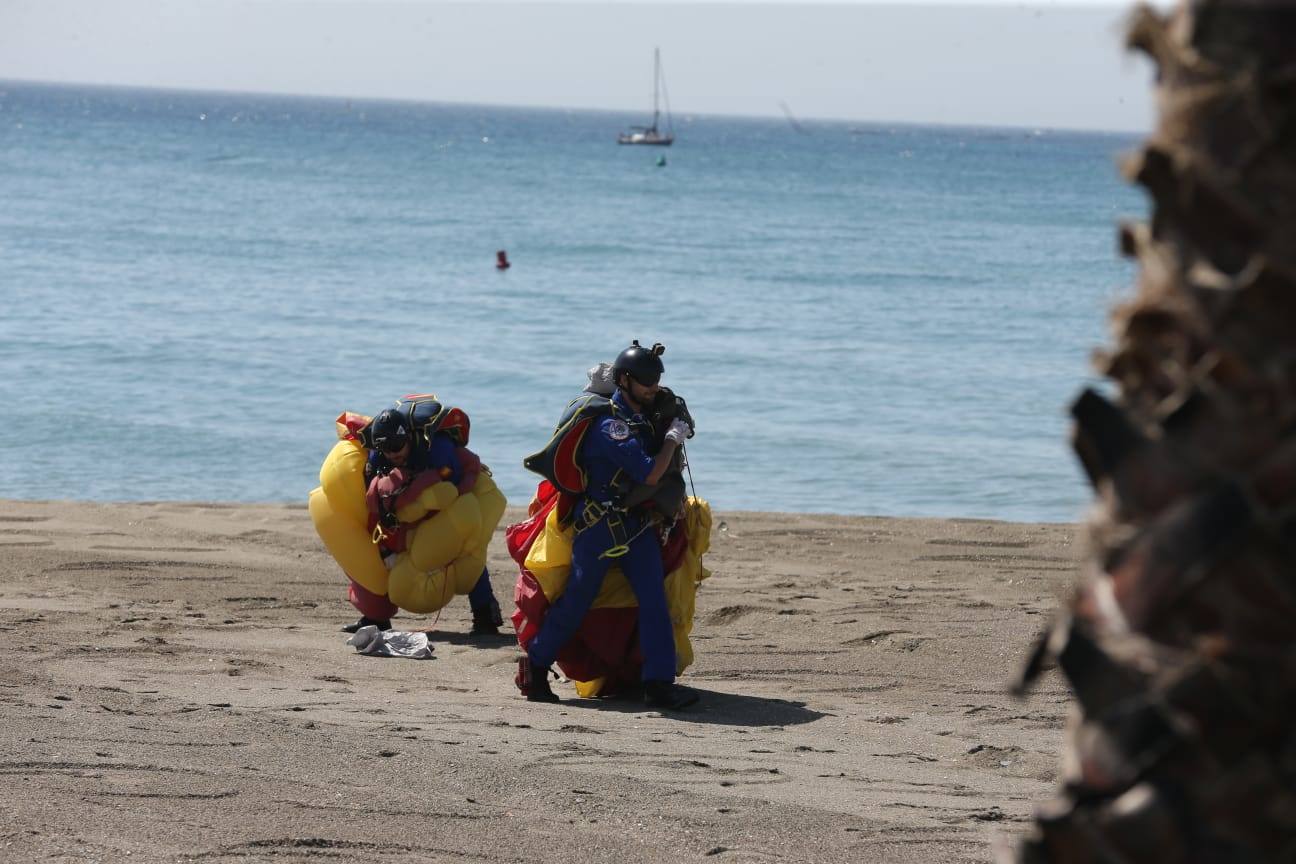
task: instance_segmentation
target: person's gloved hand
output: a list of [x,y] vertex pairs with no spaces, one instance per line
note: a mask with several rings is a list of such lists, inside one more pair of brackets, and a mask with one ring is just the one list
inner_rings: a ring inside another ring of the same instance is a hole
[[679,419],[674,419],[665,434],[665,440],[673,442],[678,445],[682,444],[690,435],[691,431],[688,425],[683,421]]

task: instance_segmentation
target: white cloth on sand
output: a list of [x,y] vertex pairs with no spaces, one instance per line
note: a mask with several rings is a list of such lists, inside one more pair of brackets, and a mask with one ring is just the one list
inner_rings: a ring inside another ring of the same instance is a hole
[[359,629],[347,640],[347,644],[355,646],[358,653],[369,656],[386,657],[398,657],[412,659],[431,659],[434,653],[426,632],[408,632],[392,630],[380,631],[376,625],[367,625]]

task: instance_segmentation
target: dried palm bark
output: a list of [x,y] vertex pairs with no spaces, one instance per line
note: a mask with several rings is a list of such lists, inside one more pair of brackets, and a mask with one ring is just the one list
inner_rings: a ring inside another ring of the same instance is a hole
[[1074,405],[1074,445],[1099,499],[1090,522],[1090,567],[1068,610],[1027,666],[1023,687],[1052,659],[1074,688],[1078,712],[1067,733],[1059,799],[1039,810],[1031,833],[1016,852],[1021,864],[1100,862],[1296,862],[1296,3],[1231,1],[1187,3],[1165,17],[1145,8],[1134,14],[1128,42],[1151,56],[1158,68],[1158,127],[1126,169],[1152,197],[1151,224],[1124,228],[1122,246],[1139,261],[1138,294],[1115,314],[1115,346],[1098,361],[1118,390],[1114,402],[1088,391]]

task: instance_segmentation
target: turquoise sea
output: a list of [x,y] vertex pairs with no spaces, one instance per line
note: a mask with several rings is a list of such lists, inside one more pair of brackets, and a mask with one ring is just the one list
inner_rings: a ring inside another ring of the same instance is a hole
[[[674,148],[617,147],[616,132],[643,117],[605,113],[0,83],[0,395],[9,435],[0,453],[0,498],[303,502],[334,439],[333,418],[344,409],[374,413],[403,393],[432,391],[470,413],[473,443],[513,503],[524,504],[535,484],[520,460],[544,444],[565,402],[585,385],[585,370],[636,339],[667,344],[665,382],[687,399],[699,429],[688,448],[697,492],[719,508],[1064,521],[1078,518],[1090,496],[1066,443],[1068,402],[1092,379],[1088,355],[1105,341],[1107,309],[1130,290],[1134,270],[1114,250],[1117,220],[1144,217],[1145,200],[1119,180],[1115,157],[1136,145],[1130,135],[676,116]],[[493,268],[496,249],[506,249],[514,266],[502,274]]]

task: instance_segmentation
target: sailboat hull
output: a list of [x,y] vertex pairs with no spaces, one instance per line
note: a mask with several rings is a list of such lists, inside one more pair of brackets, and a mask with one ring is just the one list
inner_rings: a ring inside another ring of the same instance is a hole
[[622,134],[618,136],[617,144],[624,145],[670,146],[675,138],[671,135],[663,135],[635,132],[637,133]]

